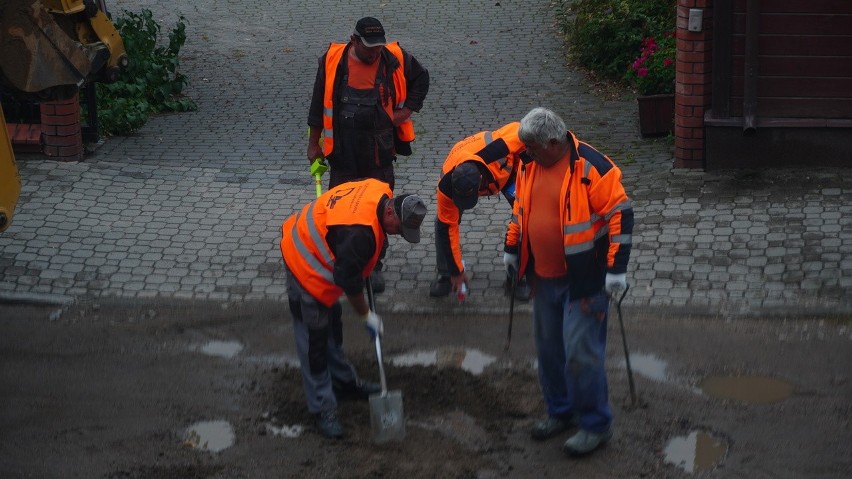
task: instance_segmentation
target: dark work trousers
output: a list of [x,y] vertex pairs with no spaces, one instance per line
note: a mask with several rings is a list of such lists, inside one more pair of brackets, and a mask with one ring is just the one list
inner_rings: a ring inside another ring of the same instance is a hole
[[[329,188],[351,181],[366,178],[373,178],[386,182],[393,192],[395,184],[393,164],[395,160],[394,145],[395,130],[392,121],[380,104],[379,86],[382,80],[377,78],[375,89],[357,89],[346,86],[340,100],[334,150],[329,157]],[[388,245],[386,237],[375,271],[382,271]]]
[[326,307],[315,300],[299,283],[285,264],[289,305],[293,321],[294,335],[308,410],[313,414],[325,411],[333,411],[337,409],[337,401],[333,391],[333,384],[350,384],[358,381],[357,373],[351,363],[346,359],[343,349],[342,324],[342,305],[337,301],[330,307]]

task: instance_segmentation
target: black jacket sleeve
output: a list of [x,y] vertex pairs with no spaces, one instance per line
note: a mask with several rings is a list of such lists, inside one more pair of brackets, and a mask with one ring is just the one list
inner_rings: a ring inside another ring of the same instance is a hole
[[335,284],[342,288],[346,294],[355,294],[363,290],[365,281],[361,274],[375,253],[376,245],[376,239],[371,227],[363,225],[352,225],[350,226],[330,226],[325,240],[336,257],[333,274]]
[[308,117],[308,126],[316,128],[322,128],[323,124],[323,103],[325,79],[325,69],[324,67],[326,55],[324,54],[319,59],[319,63],[315,80],[313,90]]
[[422,106],[429,89],[430,80],[428,72],[413,55],[410,54],[403,49],[403,58],[405,62],[405,68],[407,87],[407,96],[404,106],[418,113]]

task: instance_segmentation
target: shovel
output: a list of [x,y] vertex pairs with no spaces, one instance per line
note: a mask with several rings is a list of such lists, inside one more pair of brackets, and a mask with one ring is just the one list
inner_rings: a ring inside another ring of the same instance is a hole
[[[398,390],[388,391],[384,368],[380,336],[376,334],[374,338],[382,392],[370,395],[369,401],[371,420],[371,427],[373,442],[377,444],[381,444],[391,441],[401,441],[405,436],[405,431],[402,392]],[[375,312],[375,304],[371,281],[368,276],[366,284],[368,300],[371,311]]]

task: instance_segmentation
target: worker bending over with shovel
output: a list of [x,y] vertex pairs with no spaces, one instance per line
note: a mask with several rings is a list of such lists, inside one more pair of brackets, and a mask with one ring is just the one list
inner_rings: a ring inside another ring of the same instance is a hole
[[[526,148],[518,137],[519,122],[513,122],[493,131],[483,131],[459,141],[451,150],[443,164],[437,190],[437,212],[435,222],[435,240],[437,276],[430,286],[430,297],[443,297],[460,289],[469,279],[462,260],[460,233],[460,223],[463,212],[475,208],[479,196],[490,196],[502,193],[511,208],[515,198],[514,192],[516,171],[520,161],[519,156]],[[523,301],[529,299],[529,289],[525,280],[514,289],[515,296]],[[506,282],[511,283],[511,277]]]
[[287,278],[287,291],[308,410],[316,416],[317,426],[322,434],[331,438],[343,437],[343,428],[337,417],[337,394],[350,396],[365,400],[372,394],[382,391],[379,385],[360,381],[354,368],[344,355],[342,332],[342,307],[338,299],[344,294],[371,334],[383,334],[382,321],[369,307],[364,295],[365,283],[376,264],[387,235],[401,235],[410,243],[420,242],[420,226],[426,214],[425,203],[416,194],[394,197],[388,184],[375,178],[341,184],[331,189],[283,222],[281,246]]
[[518,135],[527,148],[517,179],[516,198],[506,237],[504,261],[508,271],[523,275],[528,269],[533,272],[533,322],[540,383],[547,409],[547,417],[532,427],[532,438],[538,440],[551,438],[574,426],[579,430],[563,444],[563,450],[570,455],[588,454],[610,440],[613,430],[605,366],[608,296],[627,289],[626,277],[634,218],[632,207],[621,182],[622,173],[612,160],[568,131],[563,120],[550,110],[535,107],[521,120]]

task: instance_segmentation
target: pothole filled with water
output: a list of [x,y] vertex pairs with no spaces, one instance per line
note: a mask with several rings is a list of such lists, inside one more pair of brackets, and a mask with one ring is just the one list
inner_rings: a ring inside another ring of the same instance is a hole
[[685,436],[674,437],[667,443],[664,450],[665,462],[675,465],[688,473],[706,472],[712,470],[723,460],[728,448],[727,442],[723,439],[716,437],[705,431],[696,430]]
[[235,435],[232,427],[229,422],[221,420],[214,421],[204,421],[193,424],[187,428],[184,445],[191,448],[213,452],[219,452],[233,445],[235,440]]
[[200,347],[199,351],[207,355],[221,357],[228,359],[232,358],[239,354],[243,350],[243,345],[237,341],[209,341],[209,342]]
[[[643,354],[631,353],[630,356],[631,369],[636,373],[650,379],[660,382],[664,382],[668,381],[668,375],[667,371],[668,363],[657,357],[651,354]],[[621,367],[626,368],[626,361],[621,361]]]
[[482,374],[485,368],[496,361],[496,357],[485,354],[478,350],[472,349],[442,348],[442,349],[426,351],[416,351],[404,354],[394,356],[389,358],[391,364],[402,367],[409,366],[435,366],[441,368],[446,368],[450,367],[462,369],[474,375]]
[[767,404],[781,401],[791,397],[795,387],[790,383],[775,378],[760,376],[711,376],[704,379],[699,385],[700,390],[709,396],[724,399],[736,400],[756,404]]

